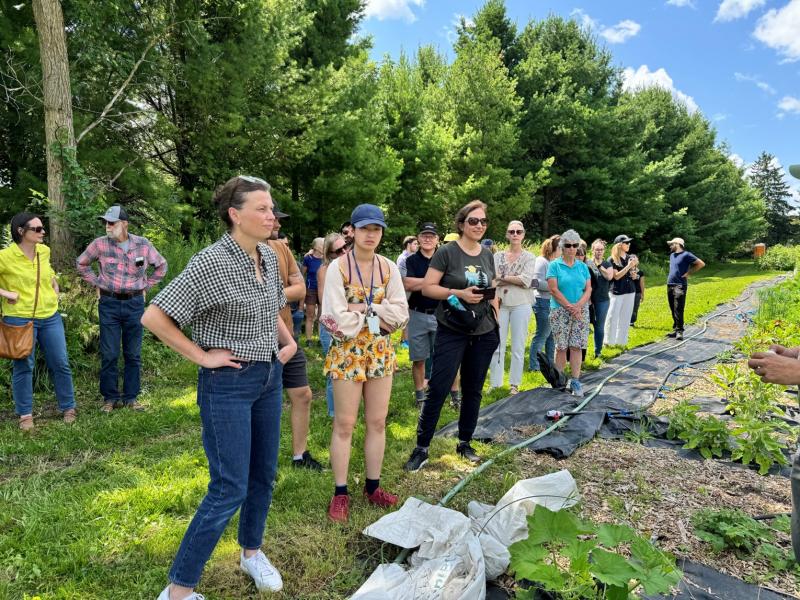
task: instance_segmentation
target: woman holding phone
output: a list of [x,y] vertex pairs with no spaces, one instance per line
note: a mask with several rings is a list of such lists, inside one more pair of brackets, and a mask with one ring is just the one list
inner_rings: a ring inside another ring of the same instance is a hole
[[492,357],[499,343],[498,324],[498,303],[491,282],[496,278],[494,258],[489,250],[480,244],[487,228],[486,204],[479,200],[474,200],[457,211],[455,223],[460,236],[456,241],[441,247],[432,258],[423,283],[422,294],[440,301],[436,314],[438,325],[428,397],[423,406],[418,423],[416,446],[405,466],[406,471],[418,471],[428,461],[428,449],[439,419],[443,403],[459,369],[461,373],[462,402],[460,408],[457,453],[471,462],[481,461],[470,444],[476,426],[482,395],[482,390]]

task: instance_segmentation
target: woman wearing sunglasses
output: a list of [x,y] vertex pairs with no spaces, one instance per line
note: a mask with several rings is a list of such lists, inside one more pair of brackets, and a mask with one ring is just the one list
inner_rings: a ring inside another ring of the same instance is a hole
[[506,343],[509,331],[511,335],[511,360],[509,378],[510,394],[516,394],[521,382],[524,363],[524,355],[529,322],[532,314],[534,273],[535,257],[529,252],[522,249],[525,232],[524,225],[515,219],[508,224],[506,235],[509,245],[508,250],[495,253],[494,258],[496,277],[497,296],[500,303],[499,316],[499,345],[492,359],[490,381],[491,388],[501,387],[503,383]]
[[329,520],[345,523],[349,517],[350,498],[347,485],[353,433],[358,417],[362,396],[364,403],[365,437],[364,441],[365,483],[363,493],[368,503],[389,508],[397,503],[398,497],[379,487],[385,447],[385,426],[396,362],[390,334],[408,322],[408,307],[402,279],[396,264],[376,253],[386,227],[383,211],[375,205],[363,204],[356,207],[350,215],[355,234],[352,249],[331,262],[325,274],[324,296],[320,322],[329,329],[333,340],[325,362],[325,373],[333,379],[335,409],[330,454],[335,487],[328,511]]
[[25,358],[14,360],[12,375],[12,394],[19,419],[19,429],[30,432],[34,426],[32,413],[33,401],[33,371],[36,345],[41,347],[52,379],[57,401],[65,423],[74,423],[76,416],[73,382],[67,351],[63,322],[58,309],[58,285],[55,273],[50,263],[50,248],[42,243],[45,233],[41,219],[33,214],[24,212],[13,216],[10,227],[13,243],[0,252],[0,295],[4,322],[10,325],[21,326],[33,321],[34,334],[34,350]]
[[[324,238],[323,247],[323,261],[317,272],[317,281],[319,301],[321,307],[322,302],[326,272],[329,265],[333,260],[347,252],[347,242],[343,235],[334,232],[329,234]],[[331,335],[327,328],[320,322],[319,329],[319,335],[323,353],[323,356],[327,355],[332,341]],[[329,417],[334,417],[334,401],[332,381],[329,375],[326,379],[326,394],[327,408]]]
[[[582,365],[583,351],[588,346],[589,324],[589,301],[591,294],[591,278],[589,270],[583,259],[578,257],[583,242],[576,231],[569,229],[559,237],[563,255],[550,263],[546,276],[551,296],[550,305],[551,309],[549,317],[556,348],[555,367],[563,373],[566,367],[568,351],[571,375],[568,387],[576,397],[583,397],[584,393],[579,379]],[[585,242],[582,252],[585,258]]]
[[417,471],[427,462],[430,443],[436,428],[444,401],[459,370],[461,374],[462,401],[460,409],[457,453],[471,462],[481,461],[470,444],[476,425],[482,396],[481,392],[491,360],[499,342],[495,288],[490,287],[496,276],[493,255],[480,243],[487,229],[486,204],[475,199],[459,210],[455,219],[459,237],[456,241],[441,247],[432,258],[422,285],[422,294],[440,301],[435,313],[438,324],[428,398],[423,404],[418,424],[416,446],[405,466],[406,471]]
[[616,237],[611,252],[611,263],[614,271],[610,302],[605,325],[605,342],[610,345],[616,345],[625,346],[628,341],[628,336],[636,289],[638,285],[638,257],[629,254],[632,239],[624,234]]
[[[183,538],[169,574],[170,584],[160,593],[158,600],[202,600],[202,596],[194,592],[204,567],[233,515],[239,510],[238,542],[241,547],[239,568],[253,578],[258,591],[279,591],[283,585],[280,574],[261,549],[277,469],[282,398],[282,367],[294,354],[297,347],[291,331],[278,314],[286,303],[275,253],[261,241],[270,237],[275,219],[269,183],[254,177],[238,175],[216,190],[213,200],[228,230],[220,240],[193,256],[186,268],[153,299],[142,319],[142,324],[172,349],[199,366],[197,397],[202,425],[202,436],[210,474],[208,489]],[[191,325],[193,339],[189,340],[180,329]]]

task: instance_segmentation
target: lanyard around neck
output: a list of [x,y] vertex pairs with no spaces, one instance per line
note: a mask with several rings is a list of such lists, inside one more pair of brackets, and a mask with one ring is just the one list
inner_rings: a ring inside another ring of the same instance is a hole
[[370,281],[369,294],[368,296],[363,282],[362,277],[358,263],[357,259],[354,258],[357,276],[366,300],[367,307],[370,308],[373,300],[374,286],[373,288],[374,278],[374,261],[376,257],[373,257],[372,267]]

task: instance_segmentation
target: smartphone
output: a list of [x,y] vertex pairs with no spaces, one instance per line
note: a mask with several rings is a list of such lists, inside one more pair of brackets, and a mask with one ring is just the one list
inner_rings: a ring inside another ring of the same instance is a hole
[[496,298],[496,287],[490,287],[488,288],[480,288],[475,290],[475,293],[483,296],[484,299],[489,300]]

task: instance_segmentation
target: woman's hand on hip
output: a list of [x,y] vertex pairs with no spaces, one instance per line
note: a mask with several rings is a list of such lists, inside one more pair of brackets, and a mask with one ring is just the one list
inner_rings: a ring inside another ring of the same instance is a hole
[[231,351],[227,349],[211,349],[206,351],[200,366],[211,369],[225,367],[230,367],[240,369],[242,365],[235,361],[241,361],[242,359],[235,357]]

